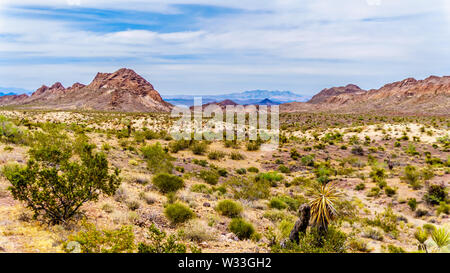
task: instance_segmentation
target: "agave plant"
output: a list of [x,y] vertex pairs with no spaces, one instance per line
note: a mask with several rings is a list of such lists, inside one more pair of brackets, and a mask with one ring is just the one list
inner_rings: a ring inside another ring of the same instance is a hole
[[329,223],[338,215],[337,211],[335,207],[335,202],[339,199],[340,195],[335,187],[330,184],[322,185],[315,194],[316,198],[310,202],[311,210],[311,217],[312,225],[323,231],[327,231]]
[[443,228],[441,228],[436,230],[431,234],[431,238],[435,244],[438,249],[441,250],[449,245],[450,245],[450,234]]

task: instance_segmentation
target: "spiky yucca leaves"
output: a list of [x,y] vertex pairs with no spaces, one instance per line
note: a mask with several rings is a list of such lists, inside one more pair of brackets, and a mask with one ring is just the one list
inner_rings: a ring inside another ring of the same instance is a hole
[[445,230],[444,228],[441,228],[436,230],[431,233],[431,238],[436,245],[439,250],[441,250],[449,245],[450,245],[450,233]]
[[329,223],[338,215],[337,211],[335,207],[336,202],[340,197],[340,195],[336,188],[330,184],[322,185],[315,194],[316,198],[310,202],[311,210],[311,216],[312,224],[320,230],[327,231]]

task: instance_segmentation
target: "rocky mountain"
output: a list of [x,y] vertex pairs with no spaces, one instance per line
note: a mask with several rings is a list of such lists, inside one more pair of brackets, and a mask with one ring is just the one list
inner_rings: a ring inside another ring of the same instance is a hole
[[0,98],[0,105],[17,105],[23,107],[33,108],[62,109],[79,109],[109,111],[140,112],[168,112],[173,106],[169,103],[165,102],[151,84],[131,69],[123,68],[113,73],[98,73],[92,82],[87,86],[77,82],[67,89],[62,84],[58,82],[49,87],[44,85],[35,91],[31,96],[23,95],[5,96]]
[[358,86],[353,84],[349,84],[349,85],[342,87],[334,87],[322,90],[308,101],[308,103],[317,104],[326,102],[328,98],[340,95],[347,94],[361,94],[365,92],[365,90],[363,90],[359,87]]
[[374,89],[367,91],[361,90],[358,86],[351,85],[344,87],[325,89],[315,96],[307,103],[293,103],[283,104],[280,109],[285,112],[312,111],[330,111],[351,113],[354,112],[374,112],[412,114],[450,115],[450,76],[441,77],[431,76],[423,80],[418,80],[411,78],[396,82],[387,84],[379,89]]

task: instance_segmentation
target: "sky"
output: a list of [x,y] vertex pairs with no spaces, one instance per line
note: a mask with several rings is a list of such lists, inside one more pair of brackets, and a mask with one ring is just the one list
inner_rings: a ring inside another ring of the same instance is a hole
[[75,82],[90,83],[97,72],[113,72],[122,67],[131,68],[148,80],[162,95],[185,94],[217,94],[259,89],[268,90],[288,90],[305,95],[312,95],[325,88],[353,83],[365,89],[378,88],[387,83],[410,77],[422,79],[432,75],[450,75],[450,1],[445,0],[189,0],[13,0],[0,0],[0,86],[35,90],[43,84],[50,85],[57,81],[68,87]]

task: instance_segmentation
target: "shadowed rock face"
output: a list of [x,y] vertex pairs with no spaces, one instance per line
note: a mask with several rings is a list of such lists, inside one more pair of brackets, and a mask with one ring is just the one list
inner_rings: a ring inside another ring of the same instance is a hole
[[19,105],[25,107],[55,109],[76,109],[137,112],[167,112],[171,110],[172,105],[164,101],[160,95],[148,81],[130,69],[123,68],[113,73],[98,73],[92,82],[87,86],[80,83],[76,83],[66,89],[62,84],[58,82],[49,87],[44,85],[35,91],[30,97],[27,96],[4,98],[8,96],[0,98],[0,105]]

